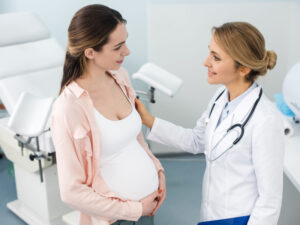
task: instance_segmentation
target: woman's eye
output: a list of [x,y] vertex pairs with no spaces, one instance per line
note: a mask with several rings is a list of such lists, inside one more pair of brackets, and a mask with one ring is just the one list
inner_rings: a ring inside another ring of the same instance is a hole
[[118,47],[114,49],[117,50],[115,51],[120,50],[121,46]]

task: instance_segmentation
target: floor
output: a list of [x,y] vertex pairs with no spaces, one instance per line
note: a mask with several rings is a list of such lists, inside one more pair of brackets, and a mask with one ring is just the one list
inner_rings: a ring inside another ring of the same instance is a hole
[[[164,157],[160,159],[165,169],[167,186],[167,196],[164,203],[154,217],[155,225],[196,225],[198,221],[199,217],[201,194],[201,183],[205,165],[204,157],[201,156],[185,155],[175,156],[171,158]],[[15,215],[6,207],[6,203],[16,199],[16,193],[15,182],[12,171],[12,165],[5,157],[0,160],[0,218],[0,225],[24,225],[26,224]]]
[[15,181],[13,175],[11,172],[12,165],[5,157],[1,159],[0,160],[0,212],[0,225],[27,225],[20,219],[14,214],[6,207],[6,203],[7,203],[16,199],[16,194]]

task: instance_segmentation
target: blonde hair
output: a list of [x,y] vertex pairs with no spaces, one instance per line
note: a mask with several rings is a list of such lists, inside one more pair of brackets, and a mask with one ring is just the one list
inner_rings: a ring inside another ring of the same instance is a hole
[[246,75],[246,81],[254,81],[258,76],[265,75],[268,69],[273,69],[276,64],[277,58],[277,54],[273,51],[267,51],[265,48],[265,41],[263,36],[257,28],[250,24],[245,22],[229,22],[231,23],[226,23],[218,27],[213,27],[212,29],[215,40],[222,46],[225,51],[236,63],[237,68],[242,65],[247,67],[251,69],[250,73]]

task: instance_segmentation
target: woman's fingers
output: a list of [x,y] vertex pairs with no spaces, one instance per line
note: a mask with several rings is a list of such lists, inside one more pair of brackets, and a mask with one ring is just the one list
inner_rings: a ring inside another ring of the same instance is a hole
[[153,209],[152,216],[153,216],[162,204],[165,199],[166,196],[164,190],[162,193],[162,196],[159,196],[158,199],[158,203],[154,210]]
[[166,187],[165,176],[164,172],[160,171],[159,174],[159,190],[157,192],[158,194],[157,201],[158,199],[158,203],[154,210],[153,209],[152,216],[153,216],[162,204],[166,197]]

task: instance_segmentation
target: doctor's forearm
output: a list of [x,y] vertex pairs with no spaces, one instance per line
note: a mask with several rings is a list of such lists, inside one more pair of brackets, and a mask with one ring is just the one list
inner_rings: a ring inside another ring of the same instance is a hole
[[152,128],[147,135],[147,139],[162,144],[189,152],[189,153],[196,154],[200,153],[204,151],[204,144],[203,140],[204,134],[199,137],[196,130],[181,127],[170,122],[159,118],[155,118]]

